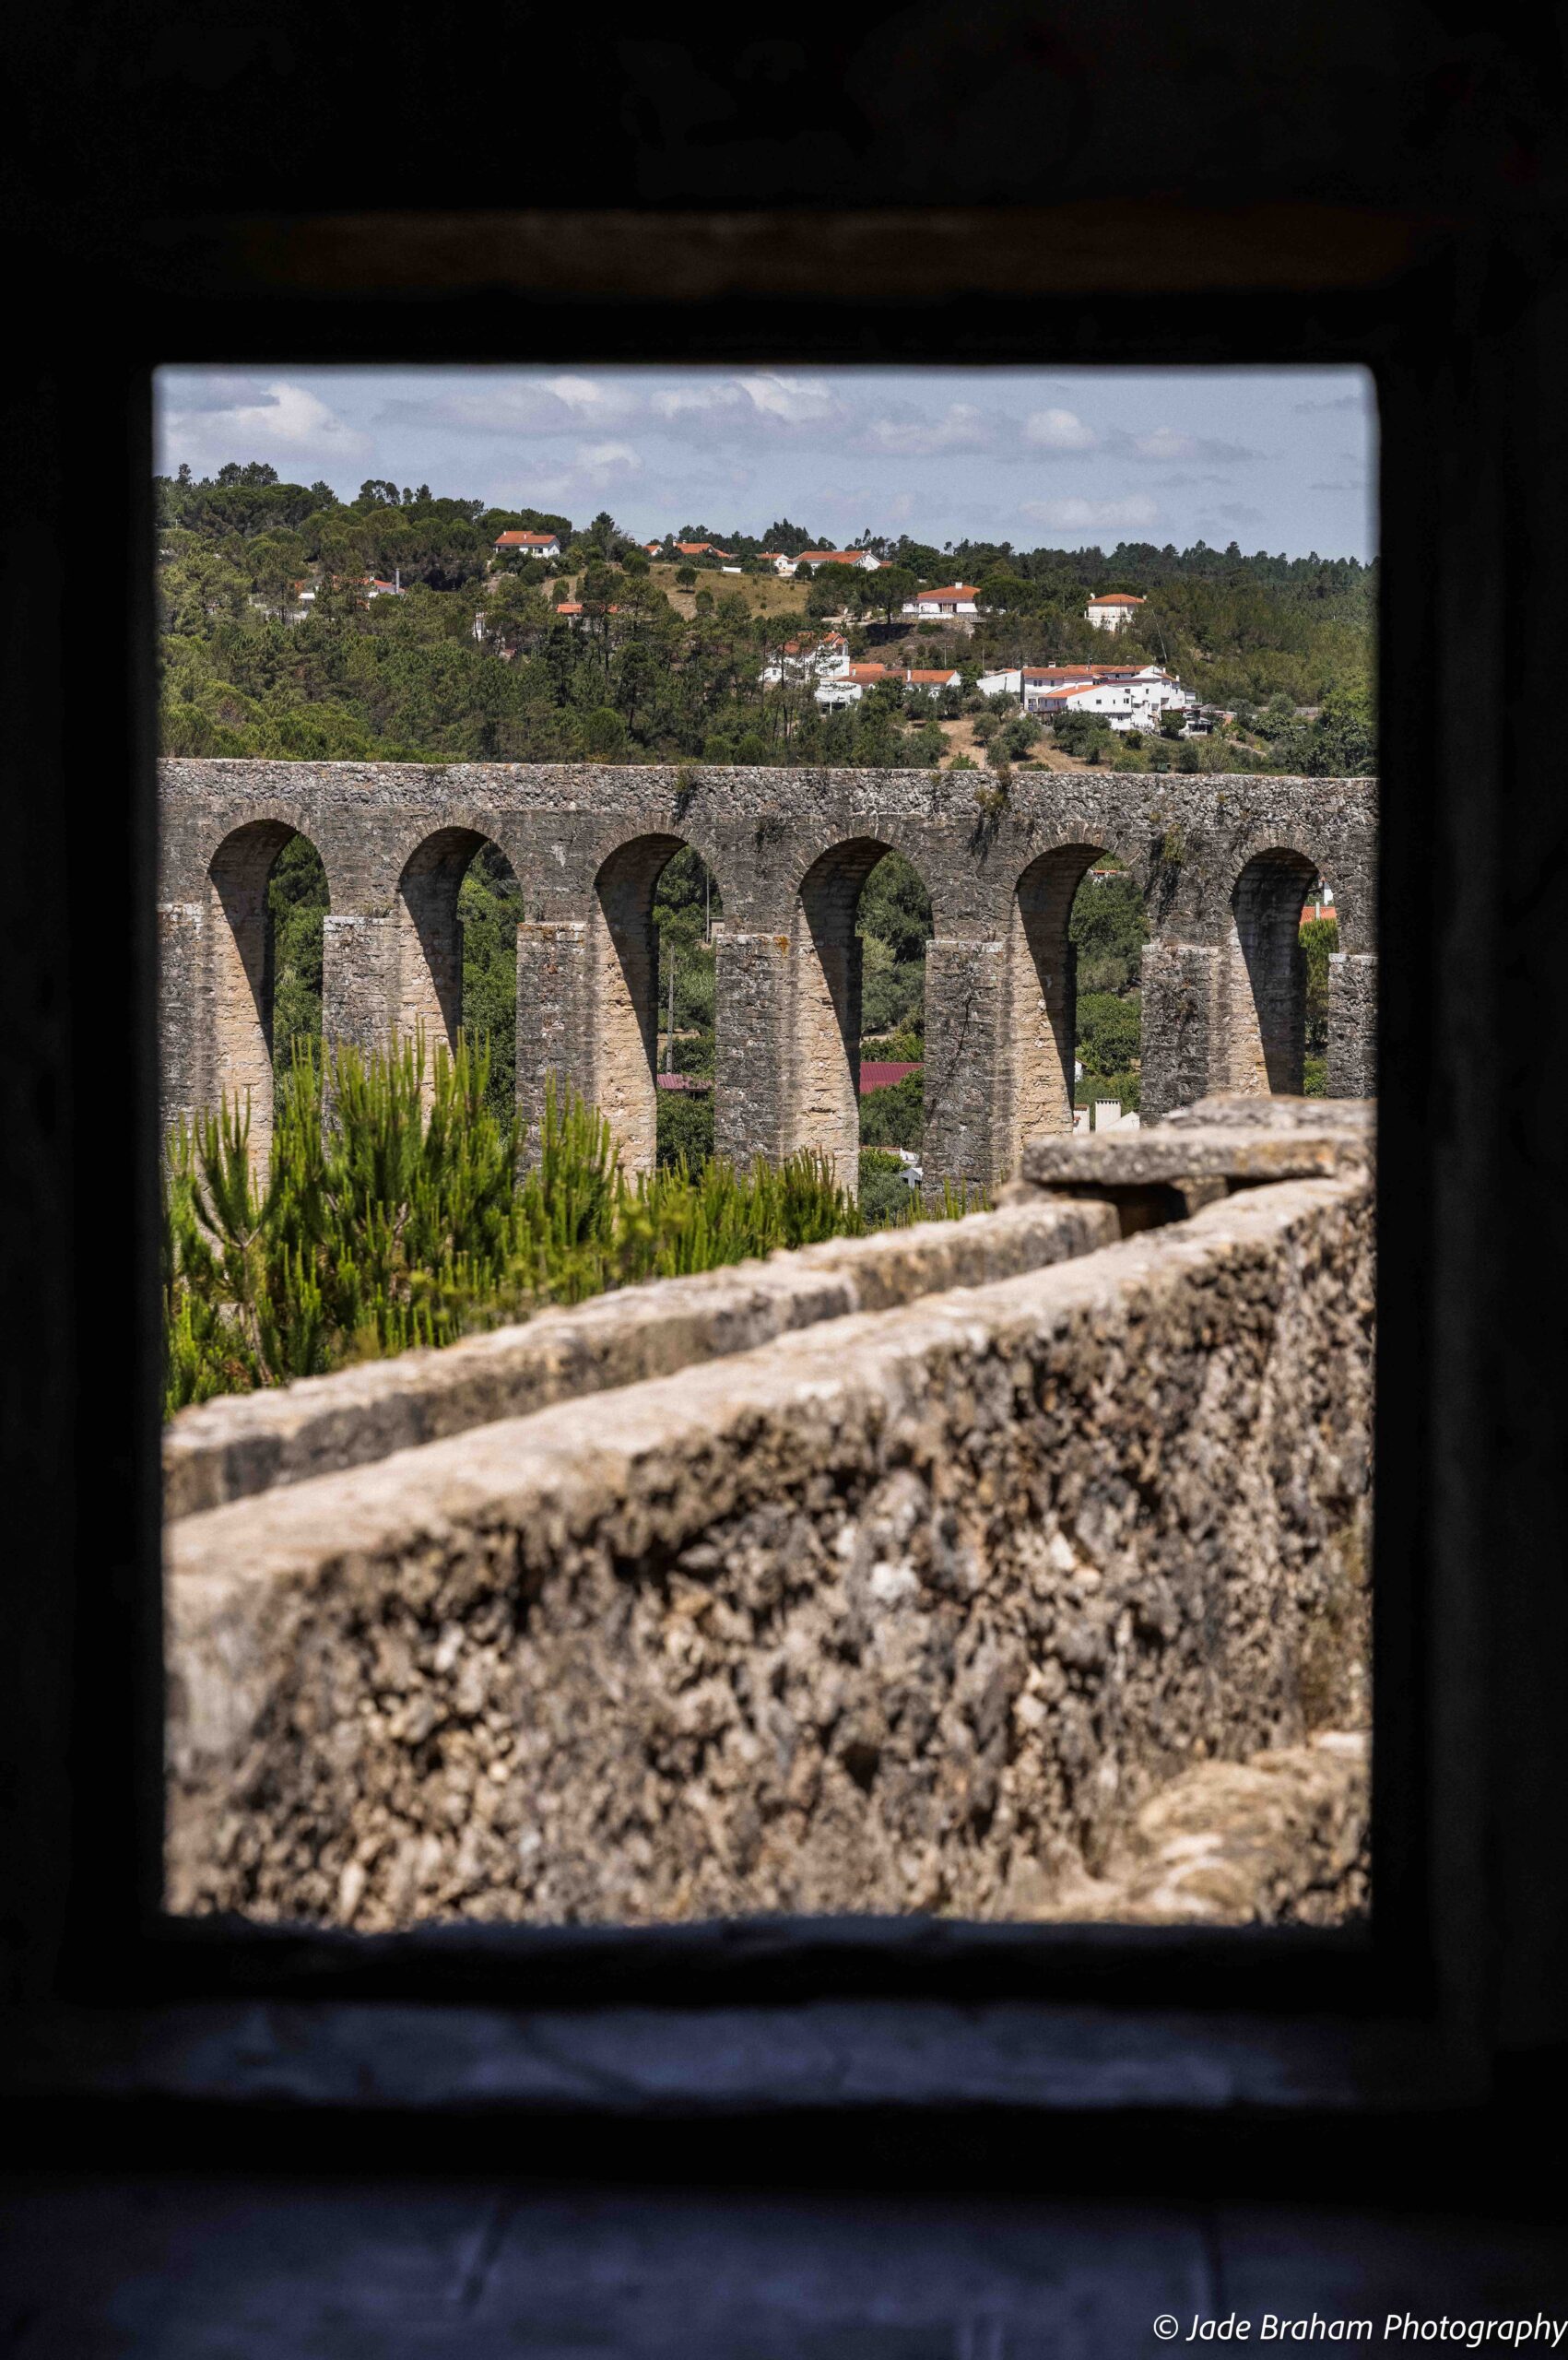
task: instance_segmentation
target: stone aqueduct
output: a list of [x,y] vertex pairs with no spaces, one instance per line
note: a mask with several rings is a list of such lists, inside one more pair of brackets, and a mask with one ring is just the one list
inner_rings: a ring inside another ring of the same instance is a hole
[[161,765],[162,1083],[169,1115],[249,1091],[256,1135],[265,1137],[272,1104],[269,873],[295,832],[319,851],[330,889],[324,952],[324,1032],[369,1047],[400,1033],[449,1041],[459,1025],[462,964],[457,891],[471,857],[488,839],[509,861],[524,895],[517,962],[517,1091],[524,1114],[536,1115],[552,1069],[604,1108],[631,1165],[653,1160],[657,1014],[653,898],[658,873],[683,844],[707,862],[724,896],[716,940],[716,1142],[741,1161],[815,1147],[855,1172],[860,979],[855,915],[860,886],[886,850],[904,855],[925,880],[935,919],[926,968],[926,1174],[994,1182],[1013,1173],[1025,1138],[1069,1127],[1076,986],[1067,926],[1076,888],[1097,856],[1119,856],[1142,889],[1150,929],[1142,972],[1142,1093],[1146,1120],[1217,1089],[1261,1093],[1301,1089],[1305,985],[1297,923],[1305,888],[1320,874],[1333,889],[1341,934],[1330,971],[1328,1091],[1337,1096],[1373,1094],[1376,781],[1019,772],[1005,797],[988,773],[368,764],[171,760]]

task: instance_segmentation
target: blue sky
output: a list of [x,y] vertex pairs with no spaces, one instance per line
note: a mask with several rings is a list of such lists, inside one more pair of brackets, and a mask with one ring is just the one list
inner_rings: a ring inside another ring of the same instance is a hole
[[560,511],[581,524],[602,508],[643,537],[695,524],[760,534],[784,515],[831,542],[901,531],[938,546],[968,537],[1028,546],[1113,546],[1122,538],[1366,558],[1375,553],[1376,419],[1370,382],[1360,370],[631,369],[563,363],[529,368],[164,368],[158,376],[158,466],[209,473],[229,459],[271,461],[287,478],[326,481],[348,497],[370,476],[493,502]]

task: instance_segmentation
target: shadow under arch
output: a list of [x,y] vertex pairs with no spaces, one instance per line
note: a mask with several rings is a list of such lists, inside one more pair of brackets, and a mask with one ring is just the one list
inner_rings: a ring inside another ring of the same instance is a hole
[[783,1145],[784,1155],[809,1150],[831,1158],[840,1185],[857,1189],[859,1166],[863,953],[857,921],[863,889],[882,860],[898,849],[882,838],[867,836],[841,841],[819,855],[807,870],[796,890],[790,930],[786,1018],[786,1073]]
[[619,844],[602,861],[595,879],[588,925],[588,1096],[608,1122],[625,1170],[652,1171],[657,1157],[658,946],[654,900],[659,879],[672,858],[687,847],[685,838],[667,832],[650,832]]
[[1015,885],[1008,929],[1002,1068],[1007,1112],[1004,1159],[1008,1176],[1018,1174],[1024,1144],[1032,1138],[1072,1131],[1078,1029],[1077,951],[1070,936],[1076,894],[1093,865],[1114,852],[1109,844],[1075,841],[1047,850],[1023,869]]
[[312,842],[289,821],[268,819],[244,823],[221,839],[206,869],[201,1009],[201,1038],[197,1067],[204,1102],[214,1108],[230,1097],[250,1105],[252,1156],[265,1162],[273,1130],[275,1093],[274,1041],[277,977],[276,934],[268,891],[280,856],[290,844]]
[[463,1021],[464,945],[459,897],[465,879],[481,850],[494,853],[515,887],[514,871],[491,838],[475,828],[454,824],[423,838],[406,860],[399,879],[395,904],[395,1032],[402,1040],[423,1036],[427,1047],[426,1093],[433,1092],[432,1056],[439,1046],[454,1051]]
[[1303,1089],[1306,1023],[1306,961],[1300,935],[1301,912],[1309,888],[1322,872],[1318,862],[1295,847],[1277,845],[1257,851],[1244,864],[1232,885],[1222,939],[1221,1020],[1223,1089],[1239,1095],[1301,1094]]

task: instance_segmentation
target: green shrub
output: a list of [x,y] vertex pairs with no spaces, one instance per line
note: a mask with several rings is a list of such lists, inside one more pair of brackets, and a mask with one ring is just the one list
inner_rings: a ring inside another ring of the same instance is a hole
[[[678,1150],[671,1164],[630,1179],[619,1167],[607,1122],[577,1096],[548,1092],[543,1119],[525,1160],[522,1125],[494,1108],[487,1052],[438,1050],[430,1068],[420,1044],[371,1056],[336,1048],[323,1064],[306,1037],[277,1083],[270,1157],[263,1173],[251,1154],[249,1109],[232,1102],[172,1133],[165,1158],[163,1254],[167,1410],[454,1339],[646,1278],[681,1275],[865,1229],[861,1209],[821,1156],[803,1152],[776,1169],[759,1160],[749,1173]],[[660,1092],[661,1107],[689,1107],[712,1141],[713,1098]]]
[[924,1122],[923,1071],[917,1070],[898,1082],[870,1092],[860,1099],[860,1139],[863,1147],[921,1149]]
[[683,1165],[690,1174],[697,1174],[712,1161],[714,1146],[714,1109],[713,1092],[678,1092],[659,1091],[656,1108],[656,1162],[661,1170],[672,1170]]
[[859,1166],[859,1203],[861,1217],[867,1232],[907,1224],[918,1217],[920,1198],[904,1176],[905,1168],[897,1155],[876,1149],[862,1149]]

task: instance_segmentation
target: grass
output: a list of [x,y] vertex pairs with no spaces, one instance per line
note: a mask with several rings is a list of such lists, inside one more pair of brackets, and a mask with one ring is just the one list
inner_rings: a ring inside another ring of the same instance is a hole
[[804,618],[810,578],[808,574],[786,578],[775,574],[740,575],[699,569],[694,588],[689,592],[676,587],[677,566],[656,563],[650,568],[653,580],[684,618],[690,619],[695,612],[695,596],[697,589],[709,589],[716,601],[728,595],[740,595],[749,614]]

